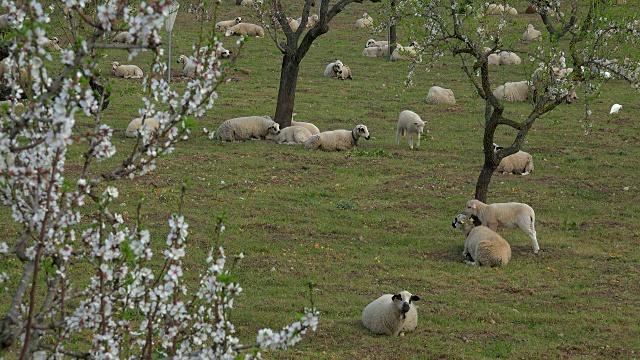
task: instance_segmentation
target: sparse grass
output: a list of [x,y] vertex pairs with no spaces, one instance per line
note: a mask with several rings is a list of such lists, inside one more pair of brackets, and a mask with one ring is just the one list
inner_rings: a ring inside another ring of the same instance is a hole
[[[322,314],[319,330],[288,352],[266,352],[267,359],[384,359],[398,357],[428,359],[533,358],[566,359],[580,358],[631,359],[640,357],[640,283],[639,272],[640,208],[638,164],[640,136],[638,94],[621,81],[610,81],[593,105],[592,135],[584,136],[583,99],[562,106],[537,121],[523,148],[534,156],[535,172],[525,177],[494,175],[489,194],[489,202],[520,201],[536,209],[538,237],[543,253],[534,257],[528,238],[519,230],[502,231],[514,254],[508,266],[498,269],[469,267],[461,263],[463,235],[450,227],[451,221],[473,195],[477,175],[482,164],[483,105],[461,73],[456,60],[447,57],[430,72],[417,71],[412,89],[402,86],[408,64],[360,57],[366,39],[384,37],[367,30],[353,30],[353,23],[365,11],[375,15],[376,3],[352,4],[333,21],[330,32],[315,42],[302,64],[296,100],[297,120],[314,122],[321,130],[352,127],[359,122],[367,125],[373,138],[351,153],[310,152],[296,146],[280,146],[270,142],[220,143],[199,135],[198,130],[170,156],[160,160],[155,174],[117,183],[121,193],[116,209],[132,222],[139,197],[144,197],[143,226],[150,229],[159,249],[163,244],[168,216],[177,210],[181,183],[188,185],[184,213],[190,225],[189,250],[184,266],[188,284],[195,286],[213,235],[215,214],[226,213],[225,247],[231,252],[243,251],[247,256],[234,273],[245,291],[235,303],[234,319],[242,342],[251,342],[262,327],[278,328],[294,319],[293,314],[309,304],[306,293],[308,281],[318,284],[313,297]],[[236,116],[274,114],[281,58],[270,39],[250,39],[236,65],[239,72],[221,88],[217,106],[198,122],[198,127],[216,128],[223,120]],[[418,330],[400,338],[371,335],[359,322],[363,307],[381,294],[407,290],[420,296]],[[131,81],[112,78],[113,99],[102,117],[119,132],[113,142],[122,153],[95,171],[113,166],[133,140],[124,138],[124,127],[137,115],[139,86]],[[395,126],[398,113],[406,108],[417,112],[427,124],[420,148],[411,152],[404,137],[399,147],[395,145]],[[174,57],[188,50],[197,32],[193,15],[180,10],[174,30]],[[434,84],[453,88],[458,104],[454,106],[429,106],[424,102],[428,88]],[[354,71],[353,81],[339,81],[322,77],[324,66],[338,57]],[[241,15],[247,22],[256,21],[250,10],[225,1],[220,7],[220,20]],[[494,83],[524,79],[526,66],[496,69]],[[17,233],[7,208],[0,210],[2,240],[12,242]],[[530,108],[528,104],[509,104],[505,114],[521,120]],[[108,52],[103,64],[106,73],[109,61],[126,58],[122,53]],[[499,142],[510,143],[514,134],[508,128],[499,133]],[[615,102],[625,105],[618,115],[608,115],[609,106]],[[72,174],[80,162],[80,148],[67,167]],[[148,58],[145,53],[133,62],[142,66]],[[8,293],[0,293],[0,303],[8,305]],[[234,49],[233,39],[225,39],[225,47]],[[17,264],[0,264],[0,272]],[[79,119],[80,125],[90,125],[91,119]],[[186,82],[173,79],[179,89]]]

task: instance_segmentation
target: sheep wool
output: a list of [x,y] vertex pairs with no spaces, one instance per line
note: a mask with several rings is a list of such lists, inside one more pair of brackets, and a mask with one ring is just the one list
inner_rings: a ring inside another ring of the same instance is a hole
[[521,59],[518,55],[513,52],[506,51],[502,51],[499,53],[500,59],[500,65],[507,65],[505,66],[514,65],[520,65],[521,63]]
[[344,64],[336,70],[336,77],[340,80],[351,80],[352,78],[352,73],[351,68]]
[[361,124],[357,124],[352,130],[337,130],[321,132],[310,137],[305,144],[304,148],[312,150],[335,151],[351,150],[355,146],[357,146],[360,138],[363,137],[368,141],[370,137],[367,127]]
[[382,41],[384,40],[377,41],[373,39],[368,39],[365,45],[365,47],[377,47],[388,46],[388,41]]
[[499,54],[498,54],[493,53],[488,55],[488,64],[491,65],[501,65],[501,58]]
[[337,71],[342,68],[343,64],[340,60],[336,60],[333,62],[329,63],[326,67],[324,71],[324,76],[327,77],[332,77],[336,78],[337,76]]
[[134,118],[128,125],[125,131],[125,137],[134,138],[138,136],[141,128],[145,132],[153,135],[160,125],[156,120],[152,118],[148,118],[144,120],[144,125],[142,118]]
[[53,39],[48,40],[46,44],[45,43],[45,48],[50,51],[61,51],[62,49],[59,45],[59,39],[56,37],[51,38]]
[[272,140],[280,144],[294,145],[295,144],[303,144],[313,135],[306,127],[300,126],[290,126],[281,130],[279,134],[274,134],[270,133],[264,138],[267,140]]
[[373,25],[373,21],[372,17],[367,14],[369,13],[364,13],[362,17],[356,21],[355,26],[357,28],[365,28],[370,27]]
[[119,62],[115,61],[112,64],[112,74],[117,77],[129,78],[134,79],[138,79],[143,77],[143,72],[138,66],[134,65],[121,65]]
[[453,92],[451,89],[447,89],[437,86],[432,86],[429,90],[427,95],[426,102],[428,104],[444,104],[455,105],[456,103],[455,97]]
[[523,40],[528,41],[526,42],[537,40],[541,40],[541,32],[535,29],[533,25],[532,24],[528,24],[527,28],[523,34]]
[[505,10],[505,6],[493,3],[489,5],[487,9],[487,15],[498,15],[502,14]]
[[225,33],[226,37],[230,36],[237,35],[237,36],[242,35],[254,37],[259,37],[261,38],[265,36],[264,30],[261,26],[254,24],[241,22],[227,29]]
[[134,43],[134,36],[130,33],[126,31],[124,32],[117,33],[113,40],[114,43],[117,43],[130,44]]
[[417,328],[418,315],[417,310],[413,302],[421,300],[418,296],[412,294],[407,291],[403,291],[395,295],[387,294],[381,296],[366,306],[362,313],[362,322],[364,327],[376,334],[382,334],[394,336],[403,336],[405,333],[413,331]]
[[419,147],[421,135],[424,130],[424,123],[418,114],[412,111],[408,110],[404,110],[399,114],[397,126],[396,139],[396,145],[399,145],[399,137],[402,136],[407,135],[409,145],[411,150],[413,147],[413,134],[415,134],[417,138],[416,141],[416,147]]
[[226,120],[221,124],[215,134],[218,139],[222,141],[240,141],[254,139],[264,139],[269,134],[277,135],[280,131],[279,124],[275,122],[267,116],[250,116],[246,117],[240,117]]
[[225,32],[227,29],[233,26],[242,22],[242,18],[238,16],[234,19],[230,20],[226,20],[220,21],[215,24],[215,29]]
[[183,76],[186,77],[191,78],[195,78],[196,76],[197,65],[186,56],[184,55],[180,55],[179,60],[178,58],[177,63],[182,63],[183,65]]
[[300,25],[300,21],[297,20],[290,17],[287,17],[287,21],[289,26],[293,32],[296,32],[298,29]]
[[[523,151],[519,151],[515,153],[505,157],[500,161],[500,163],[496,169],[496,171],[506,174],[527,175],[534,170],[533,157],[528,153]],[[494,143],[494,152],[503,148]]]
[[320,133],[320,132],[319,128],[315,125],[311,123],[307,122],[303,122],[291,121],[291,126],[299,126],[304,127],[308,130],[310,131],[311,135],[314,135]]
[[535,255],[539,252],[539,246],[537,240],[535,226],[535,214],[533,209],[527,204],[514,202],[486,204],[478,200],[473,199],[467,202],[464,214],[469,218],[474,215],[482,224],[495,232],[499,226],[507,228],[520,228],[530,237]]
[[485,226],[474,226],[473,222],[464,214],[457,215],[452,224],[453,227],[462,230],[466,238],[463,252],[464,262],[469,265],[478,266],[487,266],[494,267],[507,265],[511,259],[511,248],[507,241],[494,231]]
[[398,43],[392,54],[390,59],[391,61],[406,60],[412,60],[417,54],[417,52],[414,46],[406,46],[406,47],[399,44]]
[[503,100],[509,102],[523,102],[528,100],[530,91],[529,84],[527,81],[522,81],[518,82],[508,82],[494,89],[493,94],[498,100]]

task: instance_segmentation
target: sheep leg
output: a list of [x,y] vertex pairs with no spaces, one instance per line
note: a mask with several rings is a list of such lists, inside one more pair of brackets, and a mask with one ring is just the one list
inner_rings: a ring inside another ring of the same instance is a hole
[[411,150],[412,149],[413,151],[413,141],[412,134],[413,133],[409,132],[407,134],[408,142]]
[[399,145],[399,138],[402,132],[402,129],[398,128],[400,129],[397,129],[396,136],[396,145]]
[[420,145],[421,133],[419,133],[418,131],[417,136],[416,148],[419,148]]
[[539,245],[537,241],[536,231],[535,231],[533,223],[532,223],[529,229],[523,229],[531,239],[532,245],[534,252],[534,254],[538,254],[539,250],[540,250]]
[[464,262],[465,264],[473,266],[478,266],[478,263],[474,261],[472,261],[465,259]]

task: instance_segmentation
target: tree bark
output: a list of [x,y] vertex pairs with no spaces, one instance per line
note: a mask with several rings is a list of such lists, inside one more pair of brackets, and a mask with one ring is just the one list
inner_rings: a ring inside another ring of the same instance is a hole
[[277,105],[276,106],[275,121],[283,128],[291,125],[292,116],[294,108],[297,83],[299,71],[299,66],[300,62],[295,55],[289,54],[285,54],[283,58],[279,88]]
[[486,204],[487,201],[487,197],[489,185],[493,174],[496,168],[491,166],[485,162],[479,176],[476,184],[475,199],[479,200]]

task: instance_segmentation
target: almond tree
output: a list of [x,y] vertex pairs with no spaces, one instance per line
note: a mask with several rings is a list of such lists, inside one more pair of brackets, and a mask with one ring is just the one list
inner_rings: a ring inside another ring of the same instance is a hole
[[[183,283],[182,259],[187,255],[186,239],[188,226],[180,211],[170,218],[165,248],[154,258],[154,250],[150,246],[151,233],[142,225],[139,207],[137,220],[129,225],[111,204],[120,195],[115,184],[123,177],[143,176],[155,170],[155,161],[159,156],[171,154],[175,147],[190,136],[185,124],[186,117],[199,117],[212,108],[231,63],[217,58],[222,45],[214,38],[200,38],[190,59],[196,66],[197,77],[189,81],[183,94],[172,90],[164,76],[166,70],[160,36],[172,2],[165,0],[152,2],[104,1],[91,2],[92,11],[85,0],[64,0],[65,10],[74,14],[70,18],[71,33],[79,34],[75,26],[83,24],[89,36],[76,35],[68,46],[57,54],[50,53],[46,47],[51,8],[35,0],[30,2],[3,0],[11,27],[5,35],[10,55],[3,60],[4,78],[11,102],[0,106],[0,198],[18,225],[18,237],[0,240],[0,295],[4,299],[0,317],[0,355],[9,349],[18,352],[20,359],[29,359],[37,352],[89,359],[188,357],[235,359],[242,350],[252,349],[245,358],[260,358],[260,349],[286,348],[298,342],[309,329],[316,330],[318,312],[308,308],[298,321],[280,331],[261,329],[254,343],[242,345],[234,335],[234,327],[229,318],[235,298],[243,290],[230,276],[228,259],[218,237],[224,230],[222,219],[217,219],[217,235],[197,290],[189,288]],[[111,141],[113,130],[102,121],[101,113],[108,87],[91,88],[88,84],[97,77],[99,50],[107,48],[127,50],[131,60],[141,51],[151,51],[152,58],[142,83],[139,114],[144,120],[153,119],[160,124],[155,133],[142,128],[125,161],[113,169],[97,175],[89,171],[93,164],[112,157],[116,150]],[[71,173],[65,168],[70,147],[84,148],[84,163],[79,173]],[[111,38],[117,31],[129,31],[135,39],[134,44],[111,44]],[[54,73],[45,66],[54,59],[64,65],[60,73]],[[93,124],[85,129],[75,121],[77,116],[91,117]],[[80,283],[73,276],[79,265],[89,278]]]
[[[489,3],[479,3],[466,0],[437,0],[433,1],[401,0],[396,2],[396,16],[402,19],[405,30],[420,43],[424,51],[423,55],[435,61],[447,52],[461,61],[462,69],[477,93],[485,101],[483,142],[484,150],[484,164],[477,181],[475,197],[482,201],[486,201],[490,180],[501,159],[519,151],[529,131],[537,119],[564,103],[577,81],[581,81],[585,89],[585,98],[594,93],[603,78],[618,76],[630,82],[637,89],[640,54],[637,50],[639,26],[638,9],[626,6],[612,7],[609,1],[593,0],[535,0],[530,2],[544,25],[540,39],[528,45],[518,45],[526,25],[516,21],[517,17],[508,14],[509,4],[500,15],[487,15]],[[492,93],[496,85],[491,82],[492,69],[488,62],[489,55],[502,50],[518,52],[525,61],[531,59],[537,71],[536,76],[528,75],[535,90],[530,111],[523,122],[504,116],[505,102]],[[511,145],[494,152],[493,144],[495,131],[500,126],[507,126],[515,129],[515,137]],[[573,72],[566,76],[571,65]],[[590,115],[588,107],[585,114]]]

